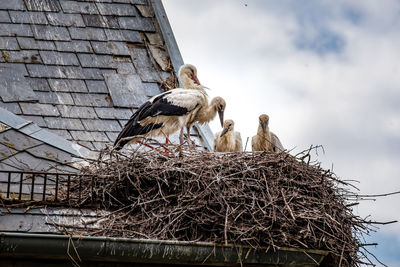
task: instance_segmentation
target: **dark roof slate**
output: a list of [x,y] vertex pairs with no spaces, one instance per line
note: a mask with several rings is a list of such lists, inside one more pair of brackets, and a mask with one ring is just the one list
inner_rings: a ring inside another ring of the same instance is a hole
[[150,97],[163,91],[159,85],[173,74],[169,54],[155,16],[153,6],[146,0],[15,0],[11,1],[0,1],[0,75],[4,74],[0,84],[0,106],[38,125],[71,141],[75,141],[91,148],[98,148],[113,142],[118,132],[137,108]]

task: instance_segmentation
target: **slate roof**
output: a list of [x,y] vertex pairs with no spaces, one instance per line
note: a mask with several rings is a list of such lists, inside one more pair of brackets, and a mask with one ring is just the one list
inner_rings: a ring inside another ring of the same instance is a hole
[[[77,1],[61,0],[14,0],[0,2],[0,106],[28,121],[32,122],[42,128],[61,137],[92,149],[101,149],[107,144],[112,143],[134,110],[151,96],[162,92],[161,83],[171,76],[183,62],[176,62],[174,54],[170,60],[171,50],[166,43],[155,14],[157,10],[146,0],[81,0]],[[197,143],[204,147],[204,130],[200,129],[199,133],[203,136],[203,141],[199,136]],[[160,27],[169,27],[169,23]],[[172,31],[167,39],[171,39]]]

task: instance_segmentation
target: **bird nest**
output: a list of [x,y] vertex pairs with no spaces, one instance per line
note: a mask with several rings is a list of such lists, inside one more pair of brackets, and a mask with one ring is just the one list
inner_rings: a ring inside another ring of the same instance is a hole
[[362,262],[364,253],[360,252],[362,234],[369,231],[370,223],[353,214],[351,208],[355,195],[347,189],[349,185],[336,177],[331,171],[323,169],[315,162],[310,162],[310,150],[294,156],[284,152],[280,153],[232,153],[186,152],[182,158],[153,151],[148,152],[136,152],[128,155],[103,152],[98,161],[81,171],[85,174],[93,176],[95,185],[92,192],[93,179],[89,177],[71,186],[71,199],[78,199],[73,194],[81,194],[80,201],[75,201],[74,206],[83,206],[93,201],[93,194],[96,204],[112,212],[100,221],[101,229],[77,229],[73,234],[85,234],[103,236],[189,241],[205,241],[220,244],[249,245],[253,247],[267,247],[274,250],[283,247],[327,250],[337,265],[348,266],[359,266]]

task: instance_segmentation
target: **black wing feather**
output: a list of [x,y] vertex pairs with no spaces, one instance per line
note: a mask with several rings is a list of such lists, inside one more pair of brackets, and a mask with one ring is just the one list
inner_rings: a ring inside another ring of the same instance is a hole
[[149,117],[155,117],[160,115],[169,116],[180,116],[184,115],[188,113],[188,109],[180,106],[174,105],[170,102],[169,102],[165,96],[169,95],[172,91],[168,91],[157,96],[152,99],[152,101],[148,101],[138,108],[138,110],[133,114],[117,137],[114,144],[116,150],[120,149],[129,142],[129,140],[119,141],[123,138],[128,137],[133,137],[139,135],[143,135],[151,131],[151,130],[159,128],[163,126],[163,123],[159,123],[155,124],[151,123],[143,126],[139,122]]

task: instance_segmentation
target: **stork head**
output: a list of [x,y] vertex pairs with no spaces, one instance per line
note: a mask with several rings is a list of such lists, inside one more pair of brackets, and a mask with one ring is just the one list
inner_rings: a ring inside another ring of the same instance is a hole
[[265,114],[263,114],[259,116],[259,123],[263,130],[263,132],[266,132],[267,127],[268,129],[269,120],[269,116]]
[[225,120],[223,124],[223,129],[220,135],[220,137],[221,137],[227,133],[227,132],[235,130],[234,129],[234,124],[233,120]]
[[178,74],[179,78],[183,85],[185,89],[202,89],[206,88],[205,86],[201,85],[197,77],[197,71],[196,67],[190,64],[185,64],[180,67]]
[[221,97],[218,96],[218,97],[213,98],[211,102],[211,106],[213,107],[217,110],[219,117],[221,125],[221,127],[223,127],[224,119],[224,113],[226,105],[226,104],[225,100]]

